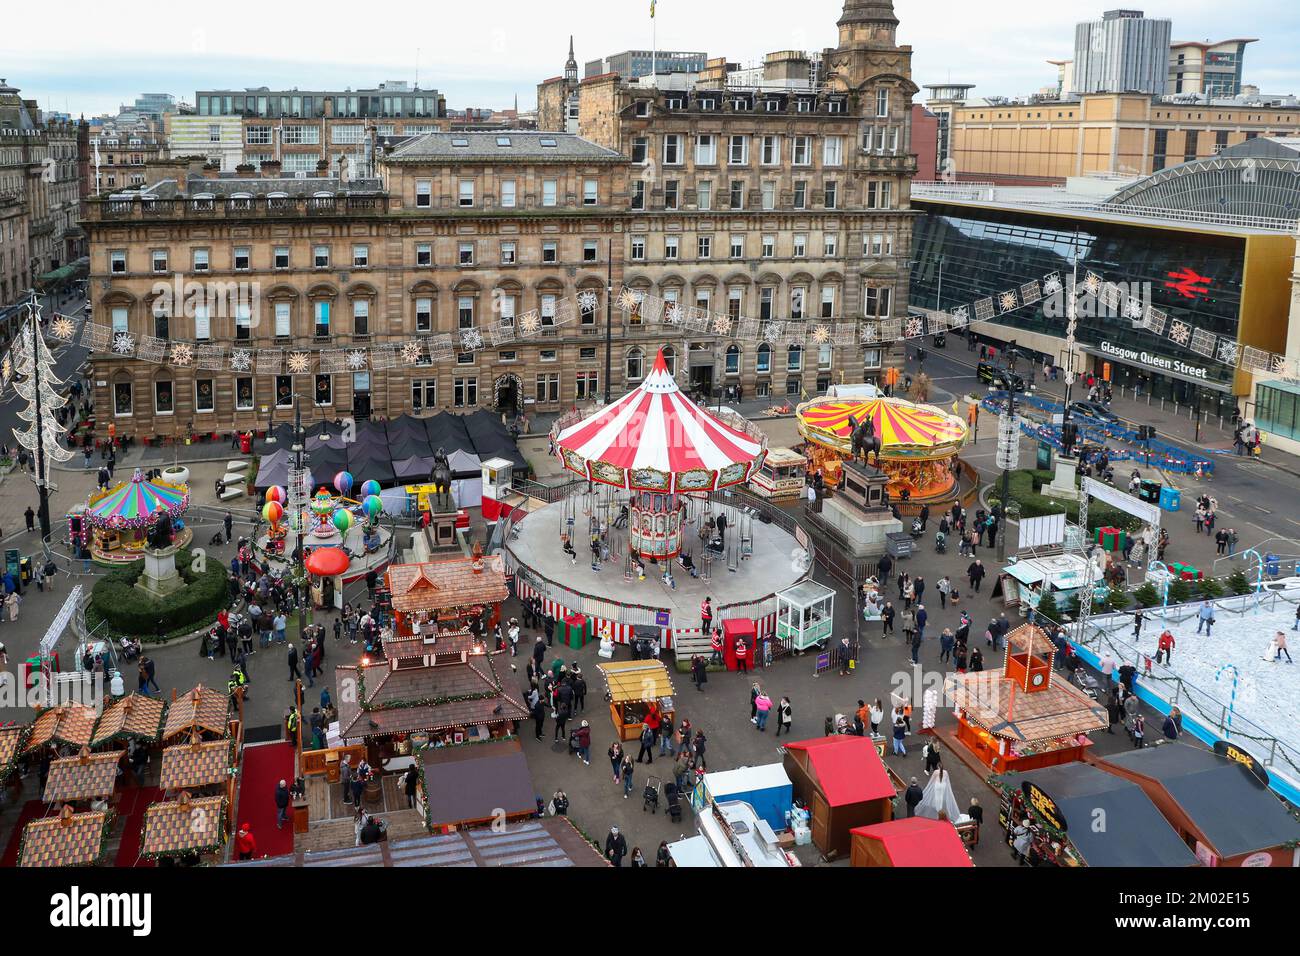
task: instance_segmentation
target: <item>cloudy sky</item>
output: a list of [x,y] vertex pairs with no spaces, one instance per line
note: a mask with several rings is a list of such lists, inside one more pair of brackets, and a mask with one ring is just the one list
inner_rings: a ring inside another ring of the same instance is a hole
[[[155,16],[122,15],[122,7],[89,0],[66,0],[55,7],[11,3],[0,40],[3,77],[48,108],[92,115],[112,111],[144,91],[173,93],[192,103],[195,89],[247,87],[320,89],[371,87],[386,79],[415,79],[446,94],[449,107],[509,107],[517,93],[521,109],[534,104],[536,81],[560,73],[572,32],[579,62],[651,43],[650,0],[492,0],[486,3],[438,3],[392,0],[372,7],[358,3],[273,4],[231,0],[219,5],[184,3],[159,8]],[[1063,8],[1036,0],[1002,0],[978,3],[954,0],[895,0],[901,41],[914,47],[914,77],[919,84],[950,81],[976,83],[975,95],[1026,94],[1055,81],[1054,71],[1044,60],[1070,57],[1075,20],[1098,15],[1112,3]],[[842,0],[659,0],[656,15],[659,48],[700,51],[748,63],[775,49],[833,47]],[[1294,52],[1300,42],[1300,18],[1293,0],[1254,0],[1239,7],[1216,0],[1164,0],[1144,6],[1148,15],[1172,17],[1174,39],[1260,38],[1248,51],[1245,80],[1269,92],[1300,92],[1300,70]]]

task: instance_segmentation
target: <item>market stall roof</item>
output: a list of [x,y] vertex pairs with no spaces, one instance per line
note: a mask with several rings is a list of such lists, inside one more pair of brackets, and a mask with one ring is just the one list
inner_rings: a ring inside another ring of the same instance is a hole
[[62,803],[78,800],[106,797],[112,794],[116,785],[118,769],[124,751],[116,750],[105,753],[92,753],[84,746],[78,755],[51,761],[42,800],[47,804]]
[[1044,581],[1061,590],[1067,590],[1081,587],[1084,583],[1088,560],[1080,555],[1064,554],[1038,558],[1028,558],[1014,561],[1003,568],[1003,572],[1021,583],[1031,587]]
[[87,504],[86,518],[93,525],[99,527],[140,527],[155,522],[160,510],[172,518],[180,516],[189,506],[189,492],[187,488],[157,479],[150,481],[145,479],[142,472],[137,470],[131,478],[104,492],[92,495]]
[[951,822],[918,817],[910,817],[854,828],[851,833],[879,842],[894,867],[951,867],[968,868],[974,865],[957,830]]
[[483,459],[477,454],[459,449],[448,452],[448,462],[452,472],[453,478],[471,478],[480,476]]
[[658,660],[631,660],[618,662],[601,663],[596,666],[604,675],[613,704],[646,701],[655,701],[675,694],[667,667]]
[[498,456],[511,462],[521,472],[527,468],[527,463],[519,449],[515,440],[501,420],[499,415],[481,409],[466,418],[466,427],[472,443],[472,451],[482,462]]
[[432,470],[433,460],[432,456],[418,456],[414,455],[393,461],[393,468],[396,479],[405,480],[417,479],[422,480],[428,479]]
[[419,563],[391,565],[386,574],[394,610],[405,613],[420,611],[429,612],[451,608],[492,605],[503,601],[508,597],[503,558],[500,554],[481,557],[481,570],[476,571],[474,557],[462,557]]
[[60,814],[32,821],[24,830],[18,865],[24,867],[43,867],[87,866],[95,864],[103,854],[109,833],[109,814],[105,811],[73,812],[71,807],[65,805]]
[[390,485],[396,480],[391,453],[391,448],[376,437],[365,443],[359,442],[347,445],[348,470],[354,474],[357,484],[352,494],[359,494],[360,484],[366,480],[374,480],[380,483]]
[[171,703],[168,710],[162,736],[164,743],[174,742],[182,733],[188,739],[189,735],[196,730],[224,738],[228,731],[229,697],[225,692],[200,684]]
[[465,661],[393,668],[388,660],[353,666],[335,667],[340,735],[345,741],[419,732],[436,732],[477,725],[492,725],[528,718],[530,711],[512,688],[504,687],[497,672],[493,654],[471,654]]
[[826,796],[828,804],[833,807],[850,805],[884,798],[891,799],[896,796],[897,792],[871,738],[851,735],[835,735],[786,744],[785,749],[805,752],[810,774]]
[[[1023,773],[1009,772],[998,778],[1003,786],[1020,789],[1025,781],[1030,782],[1054,802],[1069,839],[1089,866],[1155,867],[1194,866],[1199,861],[1138,785],[1085,763],[1078,761]],[[1098,809],[1105,813],[1105,828],[1094,827]]]
[[140,855],[152,857],[192,852],[214,852],[225,843],[225,797],[221,795],[193,798],[187,793],[182,793],[177,800],[152,803],[145,811],[143,820]]
[[[318,488],[329,483],[331,492],[333,492],[332,483],[334,477],[338,472],[348,470],[348,452],[346,446],[320,443],[318,439],[308,439],[307,447],[310,458],[308,462],[313,478],[313,487]],[[318,443],[313,447],[313,441]]]
[[30,730],[28,726],[10,726],[0,728],[0,784],[4,781],[15,766],[19,755],[23,750],[24,739]]
[[229,739],[203,741],[198,734],[193,734],[190,741],[163,748],[159,787],[165,791],[200,787],[224,783],[228,779],[232,765],[234,742]]
[[1052,673],[1048,689],[1027,693],[999,671],[982,671],[948,675],[945,682],[945,691],[956,706],[965,711],[968,718],[993,735],[1017,742],[1033,742],[1105,729],[1110,724],[1104,706]]
[[266,488],[274,485],[287,486],[289,469],[292,462],[292,454],[286,447],[282,446],[273,451],[262,455],[259,461],[258,473],[255,479],[255,487]]
[[431,446],[427,428],[422,420],[405,414],[386,423],[386,431],[389,444],[393,451],[394,457],[417,456],[431,456],[434,450]]
[[1209,840],[1220,856],[1225,858],[1300,842],[1300,824],[1268,787],[1245,766],[1227,757],[1183,743],[1168,742],[1160,745],[1097,758],[1101,766],[1111,765],[1155,781],[1168,793]]
[[495,818],[503,814],[508,817],[536,812],[536,794],[526,759],[518,739],[470,747],[426,748],[422,753],[424,784],[429,819],[434,827],[474,822]]
[[821,398],[801,404],[796,410],[799,431],[806,438],[845,453],[850,451],[851,430],[850,415],[859,423],[868,418],[872,421],[875,435],[881,439],[882,450],[887,456],[890,451],[923,455],[949,451],[960,446],[967,435],[966,425],[960,418],[932,406],[913,403],[900,398],[877,397],[872,399],[852,398]]
[[433,634],[405,635],[397,636],[381,641],[386,659],[408,659],[421,658],[427,655],[439,656],[468,654],[473,652],[477,640],[467,628],[449,631],[440,631]]
[[112,703],[106,708],[96,724],[91,742],[92,746],[99,746],[115,740],[132,739],[156,743],[160,739],[166,705],[164,701],[138,693],[133,693]]
[[297,852],[293,854],[225,864],[237,867],[356,867],[361,866],[412,867],[607,867],[609,863],[564,816],[555,816],[504,824],[500,827],[462,829],[452,833],[418,837],[338,850]]
[[681,392],[660,350],[650,373],[637,388],[589,416],[576,420],[573,414],[557,420],[550,434],[562,465],[587,479],[623,488],[656,491],[707,491],[742,483],[761,467],[766,451],[766,437],[753,426],[735,417],[730,425],[695,404]]
[[93,734],[94,726],[98,716],[94,708],[81,705],[69,704],[44,710],[33,724],[23,752],[28,753],[36,751],[49,744],[65,745],[79,748],[90,744]]
[[307,571],[312,574],[323,577],[330,577],[344,573],[350,565],[350,559],[343,549],[335,547],[319,547],[312,550],[305,560],[304,565]]
[[435,451],[440,447],[449,454],[455,449],[471,451],[475,448],[464,417],[444,411],[424,419],[420,419],[424,424],[431,448]]

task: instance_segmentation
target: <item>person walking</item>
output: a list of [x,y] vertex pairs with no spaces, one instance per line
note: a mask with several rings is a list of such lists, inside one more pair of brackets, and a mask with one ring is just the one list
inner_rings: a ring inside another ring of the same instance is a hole
[[24,513],[27,531],[32,533],[35,529],[35,513],[30,505],[29,505]]
[[707,683],[707,665],[702,655],[695,655],[692,659],[692,677],[698,692],[703,692],[703,684]]
[[572,714],[571,704],[568,700],[562,699],[557,702],[554,713],[555,727],[553,741],[567,740],[566,727],[569,720]]
[[628,799],[633,789],[634,783],[633,779],[635,765],[629,752],[624,755],[621,767],[621,777],[624,793],[624,799]]
[[894,625],[896,614],[896,610],[891,602],[886,602],[881,612],[882,628],[882,637],[886,635],[894,633]]
[[951,580],[949,576],[945,574],[936,584],[936,589],[939,594],[941,603],[941,610],[946,609],[949,595],[951,591]]
[[755,724],[760,732],[765,732],[766,725],[773,703],[766,693],[760,690],[759,694],[755,700],[756,712]]
[[1124,720],[1124,708],[1120,698],[1120,687],[1112,684],[1106,706],[1108,718],[1107,733],[1113,735],[1113,725],[1122,724]]
[[1273,660],[1279,662],[1284,654],[1288,664],[1293,663],[1288,647],[1286,633],[1280,630],[1276,632],[1273,642],[1274,653]]
[[237,857],[240,861],[253,859],[257,851],[256,841],[247,822],[243,822],[240,826],[236,839]]
[[614,741],[607,752],[608,759],[610,760],[613,774],[613,779],[615,783],[620,782],[623,762],[625,754],[619,742]]
[[912,776],[904,795],[907,809],[906,816],[910,818],[915,816],[915,808],[920,803],[923,798],[924,793],[919,784],[917,777]]
[[1133,639],[1139,638],[1142,627],[1147,618],[1140,607],[1134,612],[1133,625]]
[[1197,636],[1201,633],[1202,627],[1204,627],[1206,636],[1212,636],[1212,628],[1215,621],[1213,604],[1208,600],[1203,602],[1198,612],[1198,617]]
[[287,785],[286,780],[281,779],[278,784],[274,793],[274,799],[277,810],[277,830],[283,829],[284,824],[288,818],[288,810],[290,802],[290,794]]
[[937,739],[933,739],[927,744],[924,764],[926,773],[930,774],[941,767],[941,758],[939,746]]
[[945,627],[941,633],[940,640],[941,653],[939,658],[941,662],[945,662],[950,661],[955,644],[955,636],[950,628]]
[[585,719],[581,721],[580,726],[577,732],[577,755],[579,759],[582,759],[585,765],[590,765],[590,756],[591,734],[589,723]]
[[703,634],[709,634],[711,631],[713,616],[711,597],[707,595],[702,602],[700,609],[701,621],[701,630]]
[[1134,722],[1132,735],[1135,749],[1142,749],[1145,745],[1145,718],[1140,712],[1134,717]]
[[787,696],[783,696],[780,701],[777,707],[777,716],[775,736],[779,737],[784,729],[787,736],[791,733],[792,717],[792,708],[790,700]]
[[299,663],[299,654],[296,645],[290,641],[287,647],[287,662],[289,673],[287,680],[290,682],[301,678],[298,665]]
[[893,748],[894,755],[899,756],[906,756],[906,749],[904,743],[906,732],[906,728],[903,720],[900,716],[894,723],[892,734]]
[[985,571],[981,560],[976,559],[968,566],[967,573],[968,578],[971,588],[974,593],[979,593],[980,585],[985,575]]
[[707,742],[707,738],[702,730],[696,730],[692,745],[696,767],[701,771],[707,771],[706,748]]
[[614,867],[621,867],[623,858],[627,853],[627,843],[625,838],[619,831],[618,826],[612,826],[607,836],[604,847],[604,854]]
[[226,542],[230,542],[232,539],[233,525],[233,516],[231,512],[227,511],[223,519],[223,523]]
[[1105,686],[1108,691],[1114,685],[1114,671],[1116,667],[1116,662],[1109,650],[1106,650],[1100,659],[1098,664],[1099,670],[1105,680]]
[[1182,732],[1182,717],[1180,708],[1173,706],[1163,722],[1162,731],[1165,737],[1169,740],[1177,740]]
[[643,728],[639,739],[640,747],[636,760],[638,764],[642,762],[644,757],[646,764],[653,764],[655,735],[649,724],[643,724]]

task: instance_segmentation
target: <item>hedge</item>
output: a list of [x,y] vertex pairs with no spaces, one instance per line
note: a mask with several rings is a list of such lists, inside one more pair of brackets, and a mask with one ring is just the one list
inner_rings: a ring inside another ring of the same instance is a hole
[[91,594],[90,607],[115,630],[125,634],[149,637],[155,636],[160,629],[166,633],[188,629],[211,620],[228,601],[227,569],[219,562],[209,561],[205,571],[195,573],[190,567],[194,556],[187,549],[177,553],[176,565],[187,586],[159,600],[134,586],[144,570],[143,558],[104,576],[95,584]]
[[[1054,472],[1037,470],[1011,471],[1009,483],[1009,498],[1020,505],[1020,517],[1038,517],[1065,512],[1069,521],[1078,522],[1079,501],[1062,498],[1051,498],[1040,492],[1041,487],[1053,480]],[[1093,498],[1089,503],[1088,516],[1089,533],[1100,527],[1115,527],[1131,531],[1140,531],[1142,526],[1141,520]],[[996,478],[990,490],[990,501],[996,501],[1001,493],[1001,478]]]

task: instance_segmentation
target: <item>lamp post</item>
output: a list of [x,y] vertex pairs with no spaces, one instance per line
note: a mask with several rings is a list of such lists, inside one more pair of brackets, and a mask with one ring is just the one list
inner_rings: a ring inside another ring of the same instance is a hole
[[[307,576],[303,551],[303,528],[305,519],[304,508],[299,500],[305,493],[305,489],[289,487],[287,496],[292,504],[297,498],[299,502],[295,507],[296,514],[295,545],[296,564],[299,570],[303,589],[299,595],[298,607],[299,629],[299,642],[303,642],[306,625],[306,600],[311,591],[307,587]],[[302,425],[299,396],[294,397],[294,429],[291,449],[294,456],[295,469],[294,474],[295,481],[301,484],[305,464],[304,459],[305,433]]]
[[36,456],[38,496],[38,518],[43,542],[48,542],[51,535],[48,480],[45,452],[45,439],[41,398],[41,369],[38,312],[35,293],[32,292],[28,305],[28,328],[31,338],[34,409],[34,432],[36,439],[34,452]]
[[[1004,560],[1006,555],[1006,537],[1008,525],[1007,516],[1008,508],[1010,471],[1018,465],[1019,429],[1016,420],[1016,397],[1021,390],[1031,394],[1035,386],[1019,389],[1016,385],[1016,380],[1008,373],[1007,383],[1008,405],[1007,418],[1010,422],[1010,434],[1004,434],[1004,429],[1000,424],[998,437],[999,445],[997,451],[998,463],[1002,469],[1000,502],[1001,513],[998,519],[1001,525],[1001,533],[998,537],[998,560]],[[990,393],[995,391],[994,387],[990,386]],[[1014,350],[1008,356],[1014,358]],[[1003,442],[1007,442],[1007,447],[1003,447]]]
[[608,406],[611,399],[612,347],[612,239],[607,239],[607,278],[606,291],[605,372],[604,404]]

